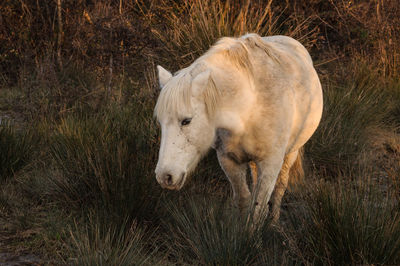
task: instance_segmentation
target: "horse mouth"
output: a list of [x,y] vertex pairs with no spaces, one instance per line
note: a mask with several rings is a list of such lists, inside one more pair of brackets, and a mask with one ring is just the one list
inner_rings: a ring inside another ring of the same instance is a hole
[[178,191],[182,188],[185,182],[187,174],[186,176],[186,173],[183,173],[181,176],[180,181],[176,184],[175,189]]

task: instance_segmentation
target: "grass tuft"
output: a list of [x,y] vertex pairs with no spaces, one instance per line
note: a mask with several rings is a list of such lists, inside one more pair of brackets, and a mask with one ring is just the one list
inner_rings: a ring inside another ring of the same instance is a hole
[[35,136],[32,130],[25,129],[18,130],[12,123],[8,121],[4,121],[0,120],[0,182],[14,176],[14,174],[20,170],[30,162],[38,140]]
[[[286,259],[282,255],[284,237],[270,226],[270,222],[266,219],[254,223],[240,215],[239,211],[231,206],[231,200],[225,201],[209,198],[188,196],[186,200],[180,204],[174,203],[168,203],[167,207],[171,215],[171,220],[166,224],[169,231],[171,244],[173,251],[179,262],[183,263],[209,265],[248,265],[258,263],[278,264]],[[271,250],[278,250],[282,253],[272,254]]]
[[149,251],[148,245],[152,242],[156,242],[156,238],[154,234],[148,232],[142,228],[135,222],[130,224],[126,220],[123,224],[116,226],[111,224],[100,222],[92,218],[87,225],[82,230],[76,223],[74,228],[69,230],[72,242],[70,246],[71,258],[68,260],[74,265],[156,265],[160,263],[156,261],[156,257],[153,251]]
[[399,203],[393,195],[383,196],[377,185],[364,180],[358,183],[346,181],[326,182],[316,182],[302,192],[305,208],[302,213],[294,211],[289,214],[291,222],[289,231],[295,232],[297,244],[313,264],[343,265],[348,263],[357,264],[386,264],[394,265],[400,263],[400,220]]
[[[51,146],[51,153],[58,171],[49,176],[53,186],[49,189],[53,199],[78,210],[83,207],[94,208],[105,213],[110,219],[114,218],[118,220],[122,216],[140,217],[144,219],[150,217],[161,191],[153,176],[154,162],[156,155],[154,151],[157,144],[157,134],[151,119],[145,120],[141,115],[145,112],[138,106],[132,106],[133,109],[127,108],[121,109],[117,107],[101,114],[89,117],[72,116],[61,121],[56,129]],[[151,117],[147,111],[146,116]]]
[[365,66],[358,64],[351,73],[352,77],[343,82],[334,82],[330,79],[324,86],[324,106],[323,115],[319,126],[311,139],[306,146],[308,156],[311,160],[312,165],[326,174],[335,174],[341,171],[347,171],[346,167],[351,163],[351,169],[360,164],[360,154],[368,149],[368,142],[370,138],[368,129],[375,127],[385,127],[385,120],[391,107],[390,102],[390,94],[386,91],[384,86],[376,82],[378,78],[377,74]]

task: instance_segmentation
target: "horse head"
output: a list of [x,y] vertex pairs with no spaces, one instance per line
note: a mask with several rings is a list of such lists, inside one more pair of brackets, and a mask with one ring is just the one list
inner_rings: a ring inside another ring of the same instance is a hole
[[212,144],[214,139],[215,131],[210,114],[212,108],[209,97],[209,91],[210,83],[212,83],[210,70],[205,70],[198,73],[194,74],[186,69],[173,76],[170,72],[159,66],[158,65],[159,79],[161,90],[155,109],[155,114],[161,127],[161,142],[158,161],[155,172],[157,180],[163,188],[178,190],[182,188],[187,178],[188,174],[194,170],[202,156],[208,151]]

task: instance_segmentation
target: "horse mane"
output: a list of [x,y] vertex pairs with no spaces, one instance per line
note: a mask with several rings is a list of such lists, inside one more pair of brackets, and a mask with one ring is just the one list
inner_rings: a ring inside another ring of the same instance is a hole
[[[242,71],[252,78],[252,65],[250,57],[250,49],[262,49],[268,55],[273,58],[274,57],[268,44],[262,40],[260,36],[256,34],[247,34],[239,38],[223,37],[203,55],[196,60],[193,64],[186,68],[179,70],[162,89],[159,96],[155,107],[154,114],[157,117],[161,117],[167,113],[177,115],[179,111],[185,110],[188,111],[191,109],[191,80],[198,74],[207,69],[206,63],[208,59],[218,55],[223,57],[225,62],[229,63],[236,67],[239,71]],[[208,84],[204,90],[203,94],[207,112],[210,117],[213,117],[219,101],[220,93],[211,74]]]
[[276,60],[276,58],[272,52],[270,45],[262,39],[259,35],[254,33],[250,33],[242,36],[238,38],[226,37],[221,38],[218,42],[201,57],[198,60],[216,55],[222,55],[224,58],[226,60],[239,69],[239,70],[251,75],[253,73],[252,69],[252,65],[250,55],[250,50],[255,49],[261,49],[265,53],[272,59]]

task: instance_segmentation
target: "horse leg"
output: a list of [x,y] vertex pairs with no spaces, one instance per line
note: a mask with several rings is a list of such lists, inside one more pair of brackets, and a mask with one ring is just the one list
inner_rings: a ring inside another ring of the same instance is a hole
[[224,172],[228,178],[231,184],[233,192],[233,199],[235,203],[239,208],[242,213],[246,212],[250,202],[250,196],[251,196],[246,180],[246,170],[247,164],[238,164],[228,157],[221,153],[217,152],[218,159],[221,166]]
[[260,215],[264,214],[268,214],[268,202],[270,198],[276,183],[278,176],[283,164],[284,158],[279,156],[272,156],[257,163],[259,171],[260,172],[258,178],[256,188],[253,192],[253,200],[255,205],[254,210],[254,219],[261,218]]
[[281,203],[282,199],[287,187],[289,178],[289,173],[292,166],[296,160],[296,159],[298,155],[298,151],[296,151],[286,155],[280,172],[277,180],[275,186],[275,188],[270,199],[271,213],[273,223],[277,223],[279,219]]
[[252,189],[253,193],[255,191],[258,178],[257,164],[253,161],[250,161],[249,164],[250,171],[252,179]]

